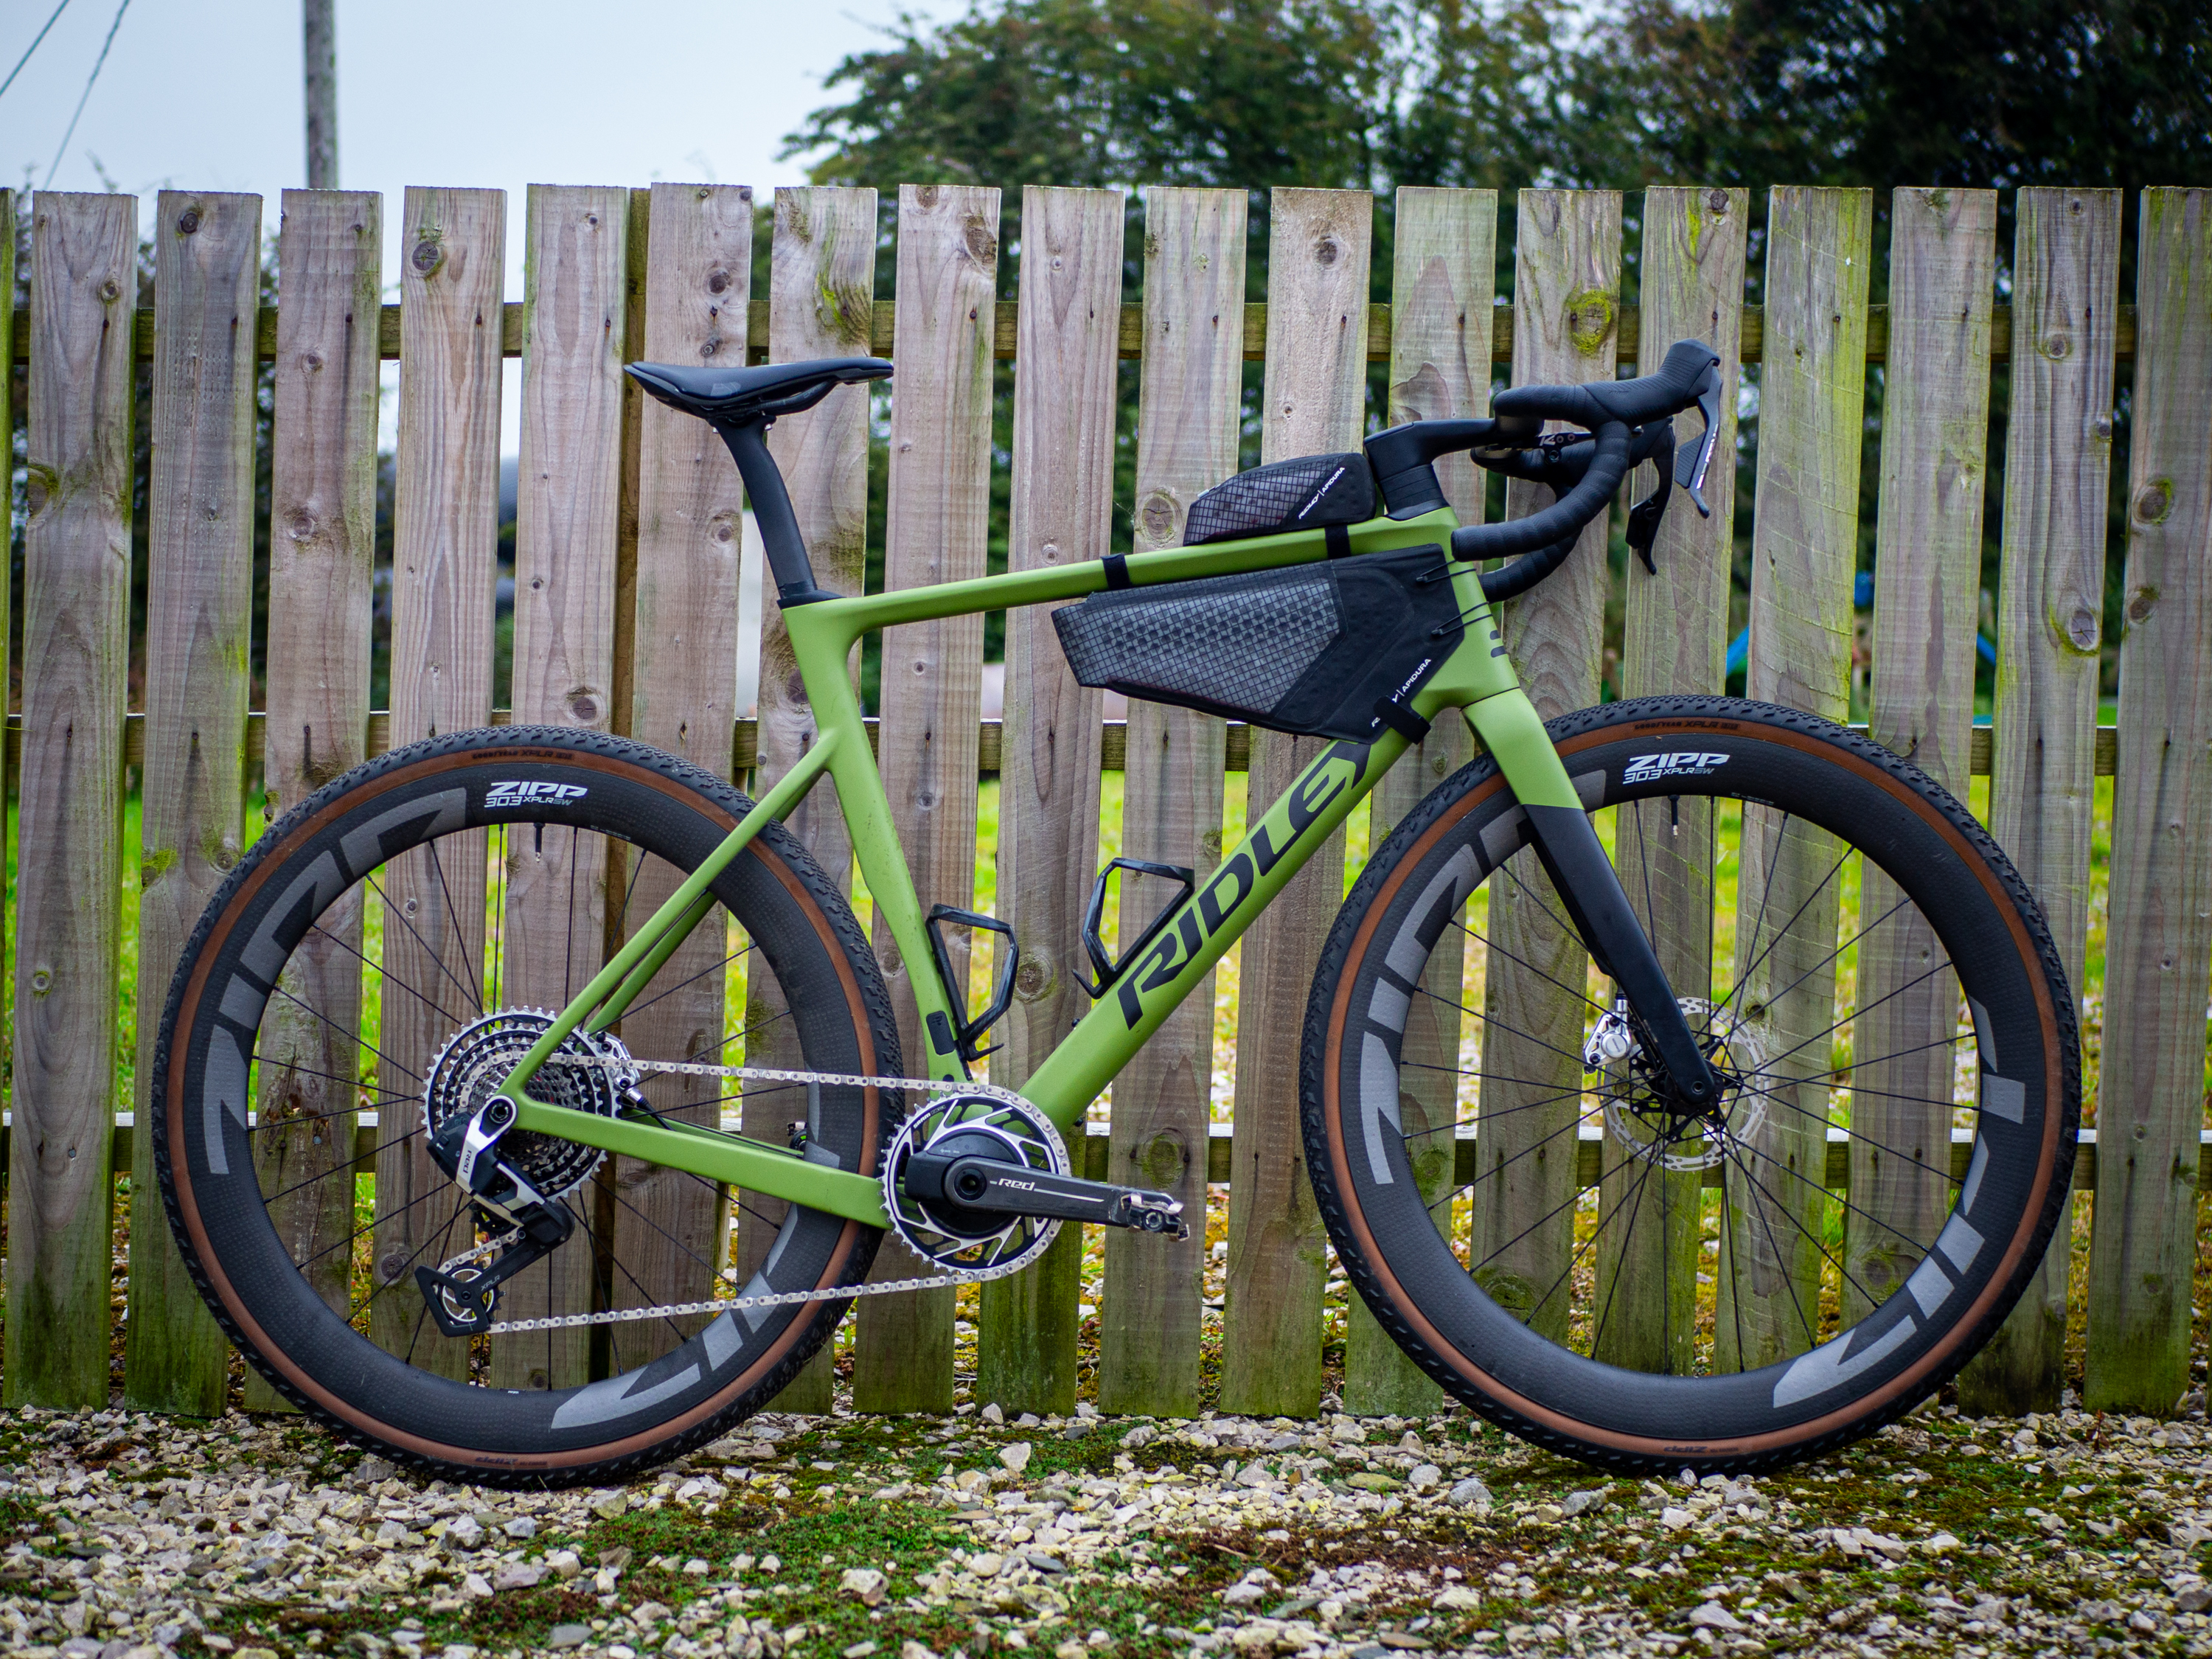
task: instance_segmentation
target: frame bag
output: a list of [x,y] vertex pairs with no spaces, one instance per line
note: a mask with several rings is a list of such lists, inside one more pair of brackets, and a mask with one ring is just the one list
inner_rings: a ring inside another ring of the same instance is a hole
[[1056,610],[1052,617],[1068,663],[1081,684],[1118,690],[1133,698],[1185,707],[1291,733],[1370,743],[1389,726],[1417,741],[1427,726],[1407,705],[1462,640],[1463,631],[1449,560],[1436,544],[1270,570],[1108,591]]

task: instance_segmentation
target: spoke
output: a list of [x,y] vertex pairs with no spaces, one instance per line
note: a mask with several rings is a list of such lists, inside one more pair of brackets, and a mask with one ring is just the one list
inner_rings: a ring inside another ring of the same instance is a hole
[[[1578,1090],[1559,1093],[1509,1107],[1480,1109],[1474,1121],[1478,1126],[1486,1120],[1496,1119],[1579,1098],[1583,1091]],[[1455,1118],[1426,1129],[1403,1133],[1402,1138],[1408,1143],[1462,1127],[1462,1121]],[[1582,1115],[1577,1113],[1578,1125]]]
[[[660,1305],[653,1295],[621,1260],[619,1256],[610,1252],[609,1257],[615,1267],[630,1285],[641,1298],[636,1307],[652,1307]],[[662,1316],[659,1322],[667,1326],[679,1345],[691,1339],[668,1316]],[[609,1306],[614,1306],[611,1297]]]
[[[426,843],[454,931],[456,943],[466,941],[471,936],[471,931],[462,927],[458,908],[442,870],[442,863],[437,851],[437,838],[434,837]],[[470,960],[471,953],[465,950],[460,954],[465,965],[469,967],[473,1000],[479,1015],[483,1012],[483,987],[474,963]]]
[[[258,1049],[250,1058],[249,1062],[294,1074],[313,1077],[358,1090],[365,1088],[365,1084],[358,1078],[349,1078],[315,1069]],[[372,1107],[412,1099],[413,1096],[384,1095],[368,1103]]]
[[1911,899],[1902,896],[1888,910],[1838,945],[1828,955],[1811,965],[1791,983],[1767,998],[1770,1006],[1780,1001],[1824,967],[1835,961],[1846,951],[1866,938],[1875,928],[1882,925],[1892,916],[1911,902]]
[[[1873,1001],[1863,1005],[1822,1030],[1813,1034],[1779,1054],[1769,1057],[1764,1061],[1763,1071],[1789,1059],[1859,1018],[1951,968],[1951,963],[1948,956],[1944,960]],[[1832,1075],[1835,1068],[1829,1068],[1828,1072],[1813,1075]]]
[[416,1073],[401,1064],[381,1050],[363,1042],[358,1030],[348,1030],[284,988],[281,982],[271,988],[272,994],[282,996],[310,1014],[350,1042],[366,1048],[383,1063],[391,1066],[394,1072],[421,1084],[423,1080]]
[[486,968],[486,980],[492,988],[493,1001],[498,1001],[500,988],[505,981],[502,945],[509,845],[509,824],[502,822],[498,827],[497,877],[493,884],[491,956]]
[[[724,969],[749,955],[754,948],[750,943],[641,1003],[633,1004],[623,1011],[623,1018],[626,1020],[641,1012],[660,1000],[719,969]],[[732,1039],[726,1035],[719,1044],[714,1045],[717,1049]],[[742,1036],[747,1033],[738,1032],[734,1036]],[[763,1026],[772,1022],[762,1022]]]
[[296,1265],[301,1271],[335,1250],[352,1245],[363,1236],[411,1211],[444,1190],[441,1186],[431,1188],[413,1200],[386,1214],[373,1216],[370,1221],[356,1229],[345,1237],[323,1249]]
[[1493,1030],[1514,1036],[1572,1061],[1579,1068],[1582,1065],[1582,1055],[1561,1048],[1532,1034],[1492,1020],[1482,1012],[1430,990],[1425,985],[1416,988],[1423,994],[1428,996],[1446,1006],[1454,1008],[1482,1022],[1486,1030]]
[[[1758,1180],[1747,1165],[1739,1164],[1739,1167],[1747,1180],[1751,1182],[1765,1196],[1772,1200],[1776,1206],[1780,1208],[1785,1218],[1811,1243],[1825,1261],[1836,1267],[1839,1276],[1849,1281],[1867,1300],[1870,1306],[1879,1306],[1882,1299],[1876,1297],[1849,1271],[1843,1262],[1832,1255],[1820,1238],[1806,1228],[1790,1211],[1778,1196]],[[1752,1152],[1757,1156],[1766,1157],[1748,1143],[1729,1136],[1727,1139],[1738,1146]],[[1815,1188],[1826,1198],[1830,1195],[1826,1187],[1819,1187]],[[1817,1346],[1817,1332],[1808,1331],[1808,1334],[1812,1337]],[[1776,1161],[1768,1156],[1765,1160],[1771,1163]],[[1906,1237],[1899,1232],[1899,1237]],[[1926,1248],[1916,1244],[1916,1248]],[[1915,1243],[1908,1238],[1907,1243]],[[1808,1182],[1808,1185],[1814,1184]]]
[[1942,1177],[1947,1182],[1953,1179],[1949,1168],[1931,1165],[1850,1125],[1835,1125],[1831,1120],[1797,1103],[1780,1089],[1764,1089],[1746,1085],[1746,1092],[1754,1093],[1822,1127],[1822,1128],[1844,1128],[1850,1136],[1899,1160]]
[[1607,1012],[1603,1005],[1589,997],[1585,992],[1571,986],[1455,918],[1452,925],[1491,951],[1511,962],[1601,1013]]
[[1521,889],[1565,938],[1571,939],[1586,950],[1587,944],[1570,922],[1558,914],[1519,874],[1514,866],[1514,860],[1510,857],[1501,867],[1516,885]]
[[[1757,949],[1780,859],[1770,856],[1759,907],[1751,936],[1741,946],[1747,953],[1747,966],[1720,1004],[1711,1012],[1716,1014],[1729,1002],[1765,956]],[[1776,830],[1775,845],[1778,848],[1786,834],[1791,814],[1784,813]],[[1739,865],[1741,869],[1742,848],[1740,843]],[[1742,833],[1747,835],[1751,832],[1747,825]]]
[[[712,1275],[715,1270],[711,1264],[691,1250],[685,1243],[653,1218],[625,1198],[617,1191],[613,1194],[617,1204],[636,1217],[681,1252],[685,1255]],[[717,1190],[716,1183],[708,1182],[689,1171],[677,1171]]]
[[391,1280],[380,1282],[380,1276],[372,1270],[370,1277],[374,1286],[369,1295],[359,1303],[349,1307],[349,1321],[368,1310],[375,1299],[387,1290],[409,1283],[407,1272],[441,1235],[434,1232],[427,1235],[408,1256],[397,1274]]
[[[1461,1068],[1424,1062],[1401,1060],[1401,1069],[1419,1069],[1441,1074],[1477,1079],[1485,1081],[1533,1088],[1553,1088],[1558,1079],[1540,1079],[1489,1072],[1478,1068]],[[1578,1088],[1575,1092],[1588,1092],[1587,1088]]]
[[1571,1253],[1569,1261],[1542,1297],[1530,1310],[1529,1322],[1533,1323],[1536,1314],[1569,1279],[1575,1267],[1596,1243],[1606,1225],[1632,1197],[1639,1197],[1652,1165],[1646,1161],[1644,1174],[1638,1178],[1632,1194],[1624,1194],[1614,1204],[1612,1210],[1601,1218],[1589,1238]]
[[[1784,1278],[1790,1292],[1791,1301],[1806,1334],[1808,1347],[1819,1346],[1817,1329],[1808,1321],[1795,1282],[1787,1273],[1785,1265]],[[1784,1255],[1765,1214],[1766,1205],[1762,1201],[1757,1206],[1758,1218],[1778,1264],[1784,1263]],[[1738,1163],[1739,1172],[1759,1194],[1763,1199],[1773,1197],[1744,1165]],[[1742,1354],[1739,1351],[1739,1370],[1742,1365]],[[1820,1249],[1820,1240],[1814,1238],[1816,1249]],[[1785,1218],[1796,1222],[1784,1209]],[[1729,1157],[1723,1143],[1723,1158]],[[1800,1231],[1804,1231],[1802,1224],[1798,1224]]]
[[[1580,1194],[1578,1189],[1566,1200],[1534,1220],[1521,1232],[1498,1247],[1470,1268],[1470,1273],[1487,1266],[1537,1230],[1579,1200]],[[1500,1172],[1512,1162],[1542,1146],[1546,1142],[1539,1141],[1500,1165],[1495,1173]],[[1547,1140],[1556,1138],[1556,1131],[1553,1136],[1546,1137]],[[1579,1127],[1569,1124],[1568,1128]],[[1473,1183],[1469,1183],[1470,1193]]]
[[[1808,895],[1790,917],[1772,935],[1765,949],[1747,964],[1721,1006],[1725,1006],[1745,985],[1748,984],[1757,969],[1778,945],[1790,931],[1835,878],[1856,849],[1845,842],[1837,861]],[[1774,860],[1769,870],[1769,883],[1770,888],[1774,871],[1780,864],[1781,837],[1778,836]],[[1730,1036],[1742,1024],[1741,1018],[1738,1017],[1729,1026]],[[1841,953],[1839,948],[1825,960],[1832,960],[1834,956]],[[1766,1000],[1770,1006],[1779,997],[1771,997]]]
[[350,943],[329,933],[316,923],[311,925],[312,931],[320,934],[356,958],[365,966],[379,973],[386,984],[404,991],[433,1012],[441,1023],[451,1019],[454,1017],[440,1004],[434,1001],[411,986],[395,979]]
[[[1468,1183],[1467,1188],[1471,1194],[1474,1185],[1482,1181],[1500,1176],[1515,1164],[1547,1146],[1561,1135],[1572,1132],[1578,1133],[1581,1126],[1580,1114],[1545,1136],[1504,1159],[1492,1170],[1478,1173],[1474,1181]],[[1501,1249],[1518,1242],[1517,1238]],[[1477,1145],[1480,1144],[1478,1132]]]
[[[422,936],[404,913],[404,908],[395,903],[378,884],[373,872],[363,879],[381,902],[386,916],[396,921],[416,941],[428,958],[463,994],[471,998],[479,1013],[483,1012],[483,1003],[477,993],[455,975],[446,964],[441,955]],[[380,963],[370,963],[382,981],[393,982],[386,967]],[[434,866],[434,842],[429,843]],[[439,871],[440,881],[443,886],[442,871]],[[455,927],[459,927],[456,917]]]
[[[347,1105],[319,1112],[301,1114],[279,1118],[270,1117],[264,1114],[249,1125],[246,1132],[249,1136],[268,1130],[276,1130],[322,1121],[366,1109],[353,1105]],[[395,1103],[404,1097],[391,1097]]]
[[[1722,1223],[1720,1237],[1720,1251],[1717,1251],[1716,1319],[1717,1347],[1717,1300],[1720,1283],[1725,1282],[1729,1287],[1729,1300],[1733,1318],[1739,1376],[1744,1371],[1745,1352],[1741,1318],[1741,1292],[1736,1288],[1737,1252],[1727,1180],[1728,1164],[1724,1157],[1721,1166]],[[1718,1276],[1718,1255],[1726,1254],[1730,1264],[1724,1281]]]
[[379,1145],[367,1152],[357,1154],[347,1160],[264,1199],[264,1209],[293,1193],[347,1170],[358,1171],[358,1165],[373,1161],[384,1151],[405,1143],[422,1132],[418,1127]]
[[[468,1207],[471,1200],[469,1194],[464,1189],[453,1214],[448,1219],[437,1236],[441,1240],[441,1250],[443,1255],[443,1241],[449,1238],[453,1226]],[[402,1356],[404,1362],[411,1365],[413,1354],[419,1342],[424,1321],[429,1311],[429,1300],[427,1297],[423,1298],[422,1316],[418,1316],[405,1355]]]
[[[572,825],[570,866],[570,881],[564,930],[564,958],[562,1003],[564,1008],[570,996],[574,943],[575,893],[580,862],[580,830]],[[539,835],[542,848],[542,825]]]
[[[1734,1135],[1724,1135],[1725,1140],[1770,1164],[1826,1197],[1832,1197],[1848,1211],[1890,1232],[1924,1255],[1931,1247],[1932,1241],[1918,1240],[1826,1187],[1824,1182],[1816,1182],[1749,1141]],[[1865,1286],[1858,1285],[1863,1294]]]

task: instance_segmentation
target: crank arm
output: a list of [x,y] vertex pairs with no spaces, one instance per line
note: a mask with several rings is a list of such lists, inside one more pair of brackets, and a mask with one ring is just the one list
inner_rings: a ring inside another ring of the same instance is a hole
[[[1162,1193],[1026,1169],[984,1158],[970,1157],[955,1159],[942,1170],[942,1193],[948,1200],[969,1209],[1045,1218],[1174,1235],[1178,1240],[1188,1237],[1188,1228],[1182,1219],[1182,1204]],[[911,1186],[916,1171],[910,1164],[908,1178]]]

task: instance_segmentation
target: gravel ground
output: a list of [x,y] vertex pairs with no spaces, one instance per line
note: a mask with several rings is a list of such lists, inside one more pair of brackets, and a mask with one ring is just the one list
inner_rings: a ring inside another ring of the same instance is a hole
[[629,1489],[519,1494],[422,1483],[291,1419],[230,1417],[210,1425],[118,1413],[0,1414],[0,1645],[40,1659],[354,1655],[371,1659],[492,1659],[552,1650],[607,1659],[975,1659],[1003,1650],[1082,1659],[1501,1654],[2077,1653],[2112,1650],[2212,1654],[2205,1550],[2212,1537],[2212,1443],[2201,1416],[2167,1425],[2077,1414],[1974,1423],[1933,1409],[1838,1458],[1763,1480],[1635,1482],[1533,1451],[1458,1411],[1424,1419],[1012,1419],[989,1407],[944,1419],[769,1417]]

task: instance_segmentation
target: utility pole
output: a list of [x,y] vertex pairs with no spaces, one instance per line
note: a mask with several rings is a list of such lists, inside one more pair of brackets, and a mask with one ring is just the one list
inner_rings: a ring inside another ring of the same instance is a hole
[[319,190],[337,189],[338,182],[334,0],[302,0],[307,175],[307,187]]

